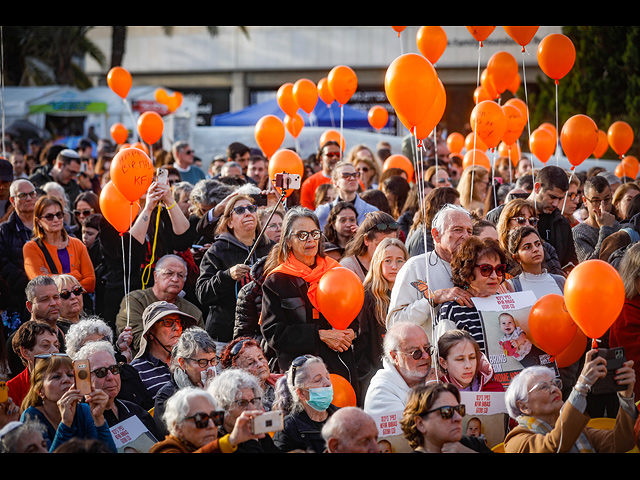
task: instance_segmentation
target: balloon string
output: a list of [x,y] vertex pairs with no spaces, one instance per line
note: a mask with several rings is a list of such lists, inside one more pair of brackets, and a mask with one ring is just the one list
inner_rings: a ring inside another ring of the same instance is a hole
[[123,254],[122,256],[123,266],[123,286],[124,290],[125,306],[127,314],[127,326],[129,326],[129,301],[127,283],[127,276],[125,256],[124,254],[125,250],[123,234],[120,232],[122,250]]
[[559,130],[558,97],[558,84],[557,81],[555,85],[556,109],[556,164],[559,165],[559,137],[558,132],[561,130]]
[[[526,77],[526,72],[524,55],[523,53],[522,59],[523,67],[522,65],[523,73],[523,81],[525,96],[525,100],[527,119],[527,125],[528,135],[529,141],[531,136],[531,128],[529,111],[528,106],[528,93]],[[534,156],[532,153],[531,158],[531,163],[532,167],[531,170],[532,180],[534,191],[533,200],[534,198],[534,208],[537,212],[537,201],[535,193],[535,169],[533,168],[534,164],[533,163]]]
[[0,122],[2,126],[2,130],[1,134],[2,138],[2,154],[3,158],[7,158],[6,152],[5,133],[5,106],[4,102],[5,96],[4,92],[5,88],[4,80],[5,76],[4,71],[4,37],[3,35],[4,31],[2,26],[0,26],[0,57],[0,88],[2,92],[0,96],[0,101],[2,112],[2,121]]

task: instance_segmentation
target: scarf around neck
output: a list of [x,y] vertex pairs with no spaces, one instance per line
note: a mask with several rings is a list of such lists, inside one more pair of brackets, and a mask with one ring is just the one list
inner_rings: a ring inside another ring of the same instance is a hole
[[[521,415],[517,419],[518,424],[538,434],[546,435],[552,431],[552,427],[547,423],[534,417],[525,415]],[[576,442],[571,448],[569,452],[588,453],[596,453],[584,433],[581,433]]]

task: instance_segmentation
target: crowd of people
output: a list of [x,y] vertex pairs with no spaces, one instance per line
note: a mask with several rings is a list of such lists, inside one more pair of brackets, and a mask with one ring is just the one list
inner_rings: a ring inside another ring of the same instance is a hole
[[[337,141],[327,141],[305,161],[301,186],[282,201],[268,175],[268,159],[257,149],[235,142],[205,167],[188,142],[176,142],[169,151],[153,144],[147,151],[155,167],[169,170],[166,184],[154,178],[128,231],[120,234],[100,212],[100,192],[110,180],[110,163],[121,147],[107,140],[81,141],[76,148],[33,140],[9,139],[0,165],[0,451],[7,453],[122,453],[357,453],[458,452],[462,453],[627,452],[638,448],[638,327],[640,323],[640,185],[632,178],[620,178],[600,166],[586,171],[567,171],[550,163],[534,169],[530,158],[495,160],[496,168],[464,167],[461,154],[448,152],[444,138],[412,144],[410,136],[399,153],[386,144],[355,146],[346,151]],[[605,336],[589,343],[570,364],[559,366],[528,339],[511,315],[500,315],[493,326],[481,310],[482,301],[527,291],[537,299],[552,293],[563,295],[565,280],[577,264],[596,258],[615,266],[624,282],[626,298],[622,312]],[[324,313],[318,297],[322,276],[338,266],[352,271],[362,282],[363,305],[346,328],[336,328]],[[463,399],[470,391],[499,396],[504,429],[497,441]],[[495,366],[491,346],[499,329],[504,355],[519,359],[517,374],[506,381]],[[413,176],[401,168],[383,168],[392,152],[408,156],[415,167]],[[621,347],[626,355],[619,364],[599,353]],[[383,427],[391,416],[397,419],[393,436]],[[613,374],[610,390],[598,389]],[[593,419],[612,421],[614,426],[591,423]]]

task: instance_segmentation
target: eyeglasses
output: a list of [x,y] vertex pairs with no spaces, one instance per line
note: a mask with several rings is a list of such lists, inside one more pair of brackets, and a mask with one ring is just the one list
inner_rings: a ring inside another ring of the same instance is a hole
[[591,199],[587,198],[587,202],[588,200],[592,205],[597,206],[601,205],[601,204],[605,205],[609,205],[613,202],[611,197],[606,197],[608,198],[600,199]]
[[65,300],[69,299],[70,298],[72,294],[77,297],[78,297],[84,294],[84,288],[80,286],[79,286],[77,287],[76,287],[71,290],[64,290],[59,293],[60,297]]
[[83,210],[74,210],[74,215],[79,216],[86,216],[91,215],[94,211],[94,209],[87,209]]
[[60,220],[64,217],[64,213],[60,211],[55,213],[50,213],[42,216],[39,218],[42,218],[50,222],[51,221],[55,218],[56,218],[59,220]]
[[240,399],[235,402],[238,407],[243,408],[247,408],[247,406],[251,404],[254,408],[259,408],[262,404],[262,398],[260,397],[254,397],[254,398],[250,400],[244,399]]
[[382,232],[385,231],[390,230],[394,231],[398,229],[398,223],[396,222],[393,222],[389,223],[379,223],[374,225],[370,227],[367,231],[370,231],[375,229]]
[[209,366],[216,366],[217,364],[217,359],[214,355],[214,357],[210,359],[198,359],[188,358],[187,360],[191,361],[195,363],[201,368],[205,368]]
[[447,178],[439,178],[437,179],[437,183],[450,183],[451,179],[450,177],[445,177]]
[[346,180],[353,179],[359,179],[360,177],[360,172],[358,171],[354,172],[343,172],[341,175],[342,178]]
[[322,230],[314,230],[309,232],[305,231],[300,231],[292,233],[301,241],[306,241],[309,237],[310,235],[313,240],[319,240],[322,234]]
[[482,276],[486,277],[490,277],[495,270],[496,275],[504,277],[506,272],[507,264],[499,264],[495,266],[488,264],[480,264],[475,266],[479,268],[479,269]]
[[520,216],[522,217],[512,217],[511,220],[513,220],[517,222],[520,226],[524,225],[528,222],[531,226],[535,227],[540,219],[537,217],[524,217]]
[[14,198],[18,198],[19,200],[23,200],[28,197],[29,198],[36,198],[37,196],[37,192],[34,190],[30,192],[26,192],[18,193],[18,194],[14,196]]
[[232,211],[239,215],[241,215],[245,213],[246,210],[250,213],[254,213],[258,210],[256,205],[248,205],[246,206],[238,206],[232,209],[234,210]]
[[561,391],[563,385],[561,380],[557,378],[547,382],[540,382],[534,385],[528,392],[530,395],[534,391],[538,389],[549,392],[555,387]]
[[367,173],[370,171],[370,168],[365,166],[363,167],[358,167],[358,171],[362,172]]
[[186,150],[183,152],[188,155],[194,154],[194,150],[190,149]]
[[121,370],[121,366],[117,364],[106,367],[102,367],[91,371],[91,373],[95,374],[97,378],[105,378],[110,371],[113,375],[119,375]]
[[165,318],[158,320],[158,322],[163,324],[164,327],[169,328],[173,328],[175,325],[178,329],[182,327],[182,323],[181,320],[177,319],[168,319]]
[[185,420],[193,419],[195,424],[196,428],[201,429],[205,429],[208,425],[210,420],[213,422],[215,426],[222,426],[224,419],[224,411],[213,411],[209,413],[199,412],[191,416],[185,418]]
[[411,352],[405,352],[398,350],[397,352],[407,355],[411,356],[414,360],[420,360],[423,356],[425,352],[428,356],[432,356],[434,351],[434,347],[433,346],[429,346],[425,348],[419,348]]
[[466,406],[463,404],[452,406],[444,406],[430,410],[424,414],[427,415],[435,411],[439,411],[442,418],[446,420],[452,418],[455,411],[462,417],[464,417],[466,413]]
[[178,272],[174,272],[170,270],[165,270],[158,273],[167,278],[172,278],[176,275],[179,280],[185,280],[187,274],[183,274]]

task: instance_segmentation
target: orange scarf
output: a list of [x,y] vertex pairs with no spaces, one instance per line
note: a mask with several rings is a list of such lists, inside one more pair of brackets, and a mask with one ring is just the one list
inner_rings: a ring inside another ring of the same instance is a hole
[[319,279],[329,270],[340,265],[337,261],[330,257],[316,257],[316,265],[313,269],[296,259],[294,255],[289,255],[289,258],[283,263],[274,268],[267,276],[277,272],[283,273],[302,278],[309,284],[307,295],[314,308],[319,311],[316,298]]

